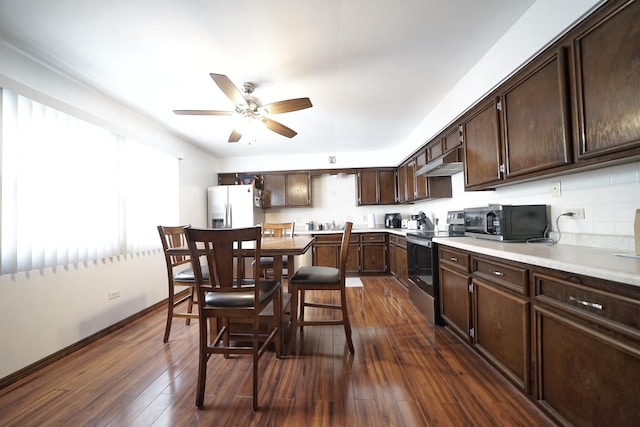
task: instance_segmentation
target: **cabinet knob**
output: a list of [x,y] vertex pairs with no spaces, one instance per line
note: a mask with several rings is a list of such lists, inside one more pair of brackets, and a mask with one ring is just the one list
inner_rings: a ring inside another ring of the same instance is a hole
[[458,258],[456,257],[452,257],[449,259],[453,262],[457,262],[458,260]]
[[501,277],[505,274],[499,271],[494,270],[490,270],[490,271],[493,275]]

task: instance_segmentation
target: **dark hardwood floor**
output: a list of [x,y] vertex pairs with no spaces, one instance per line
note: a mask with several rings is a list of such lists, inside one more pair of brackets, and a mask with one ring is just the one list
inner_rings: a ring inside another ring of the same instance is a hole
[[364,288],[348,288],[355,354],[351,357],[346,349],[342,327],[305,327],[303,354],[277,359],[273,351],[261,359],[260,410],[254,413],[251,408],[251,380],[250,357],[216,358],[209,360],[205,404],[200,411],[195,406],[197,359],[197,322],[187,327],[182,319],[175,320],[169,343],[162,343],[165,310],[158,310],[34,374],[0,391],[0,426],[86,425],[99,426],[280,426],[523,426],[553,425],[548,419],[447,330],[428,326],[408,300],[405,288],[392,277],[363,277]]

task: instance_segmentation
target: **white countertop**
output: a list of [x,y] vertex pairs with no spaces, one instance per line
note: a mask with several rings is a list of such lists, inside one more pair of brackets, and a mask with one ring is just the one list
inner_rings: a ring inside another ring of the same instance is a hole
[[[352,233],[380,233],[380,232],[405,236],[408,231],[415,231],[417,230],[397,229],[387,228],[381,227],[371,228],[352,228]],[[297,229],[293,232],[297,235],[312,235],[325,234],[342,233],[343,230],[339,229],[329,230],[299,230]]]
[[437,243],[469,251],[514,261],[598,278],[636,286],[640,286],[640,258],[617,256],[616,253],[622,253],[613,249],[605,249],[558,244],[552,245],[541,243],[507,243],[470,237],[437,237],[432,240]]

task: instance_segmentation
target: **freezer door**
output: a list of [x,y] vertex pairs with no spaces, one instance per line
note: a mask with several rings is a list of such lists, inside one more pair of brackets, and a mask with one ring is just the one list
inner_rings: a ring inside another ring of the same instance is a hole
[[207,227],[214,228],[225,228],[227,222],[229,221],[226,214],[228,209],[228,186],[212,186],[208,188],[208,202]]

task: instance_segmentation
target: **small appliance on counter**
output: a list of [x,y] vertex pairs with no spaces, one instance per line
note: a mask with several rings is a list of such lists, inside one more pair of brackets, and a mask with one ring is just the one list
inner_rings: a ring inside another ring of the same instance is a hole
[[510,242],[522,242],[532,239],[544,238],[548,230],[547,205],[505,205],[495,204],[484,207],[464,209],[465,217],[465,235],[480,238]]
[[385,228],[398,228],[398,229],[402,227],[402,217],[400,213],[387,213],[385,214],[385,218],[384,225],[385,223]]
[[458,211],[449,211],[447,214],[447,231],[449,236],[465,236],[465,213],[462,209]]

